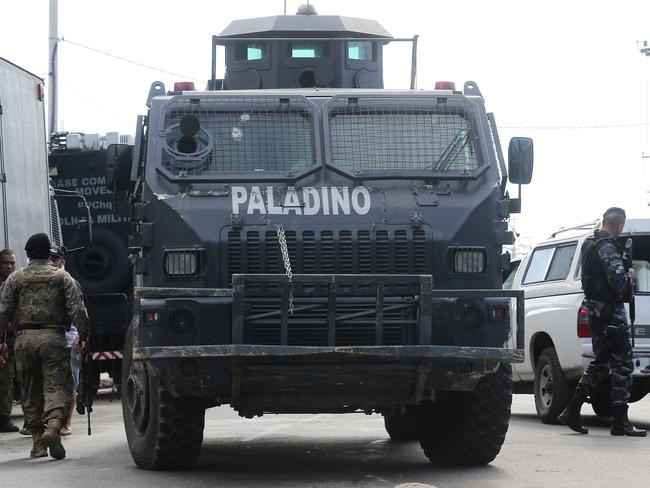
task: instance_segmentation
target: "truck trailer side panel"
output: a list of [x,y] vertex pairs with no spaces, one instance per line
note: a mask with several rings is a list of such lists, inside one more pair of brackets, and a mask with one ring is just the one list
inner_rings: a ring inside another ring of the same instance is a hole
[[18,265],[23,265],[27,262],[22,248],[30,235],[37,232],[45,232],[52,236],[52,228],[49,197],[46,134],[43,94],[44,83],[42,79],[0,57],[0,171],[2,175],[0,186],[0,203],[1,207],[0,236],[3,248],[9,248],[16,251]]

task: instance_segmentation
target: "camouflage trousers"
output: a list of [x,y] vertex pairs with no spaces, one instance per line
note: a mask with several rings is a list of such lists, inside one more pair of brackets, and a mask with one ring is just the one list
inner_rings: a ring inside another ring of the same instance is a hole
[[6,417],[10,416],[12,408],[12,403],[14,395],[13,380],[14,375],[13,372],[13,353],[10,357],[9,363],[0,363],[0,417]]
[[58,419],[65,422],[68,406],[72,398],[72,376],[70,362],[70,350],[62,330],[22,330],[18,331],[15,345],[16,369],[22,388],[22,406],[27,427],[39,427],[51,419]]
[[622,304],[618,305],[606,304],[599,313],[591,312],[591,329],[594,358],[586,369],[581,379],[580,383],[592,388],[611,378],[611,397],[613,405],[626,405],[629,400],[632,383],[631,375],[634,369],[630,330],[627,324],[626,312]]

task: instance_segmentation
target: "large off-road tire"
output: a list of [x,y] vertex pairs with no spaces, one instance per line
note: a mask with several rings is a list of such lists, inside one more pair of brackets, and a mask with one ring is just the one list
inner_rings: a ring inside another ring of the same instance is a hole
[[558,424],[557,417],[567,406],[573,393],[575,385],[568,381],[560,365],[555,349],[551,346],[542,351],[536,362],[535,368],[534,387],[535,406],[539,417],[544,424]]
[[489,463],[497,456],[505,439],[509,423],[512,398],[512,372],[510,364],[502,364],[496,371],[482,378],[472,392],[441,392],[435,402],[422,407],[420,420],[422,424],[420,444],[426,456],[434,463],[441,465],[481,465]]
[[159,378],[152,376],[146,362],[133,362],[132,357],[132,325],[127,332],[122,372],[122,407],[125,430],[129,447],[133,460],[138,467],[148,469],[182,469],[190,467],[197,461],[200,453],[203,436],[205,409],[190,398],[175,398],[161,384]]
[[614,411],[611,396],[611,386],[608,382],[593,389],[590,395],[591,406],[596,415],[604,417],[611,417],[614,415]]
[[414,441],[419,440],[419,426],[416,418],[409,411],[403,412],[398,408],[395,408],[392,412],[384,414],[384,422],[385,428],[391,440],[399,442]]

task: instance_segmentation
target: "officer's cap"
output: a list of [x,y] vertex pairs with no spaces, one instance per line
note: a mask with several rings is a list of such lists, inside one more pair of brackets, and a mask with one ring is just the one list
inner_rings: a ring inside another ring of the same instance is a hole
[[56,257],[60,259],[65,259],[65,254],[67,250],[64,246],[54,246],[50,249],[50,253],[51,257]]
[[622,216],[624,218],[626,218],[626,214],[624,210],[624,209],[617,207],[611,207],[607,209],[603,215],[603,219],[606,215],[614,214],[618,214]]
[[49,238],[47,234],[43,233],[38,233],[31,236],[27,241],[25,247],[26,251],[36,250],[51,249],[51,243]]

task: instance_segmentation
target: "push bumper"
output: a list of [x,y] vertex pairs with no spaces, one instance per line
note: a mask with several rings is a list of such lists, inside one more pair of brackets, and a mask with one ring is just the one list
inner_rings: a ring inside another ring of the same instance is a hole
[[[345,359],[363,361],[447,360],[506,362],[524,362],[524,299],[522,290],[433,290],[431,275],[293,275],[293,286],[284,275],[241,275],[233,275],[233,289],[136,288],[133,360],[138,361],[203,358],[278,359]],[[372,286],[375,293],[362,297],[341,296],[339,289],[358,285]],[[312,291],[295,297],[295,315],[289,313],[290,286],[302,287],[313,286]],[[393,283],[399,283],[415,292],[403,297],[385,292]],[[275,286],[274,297],[260,297],[259,288],[262,284]]]

